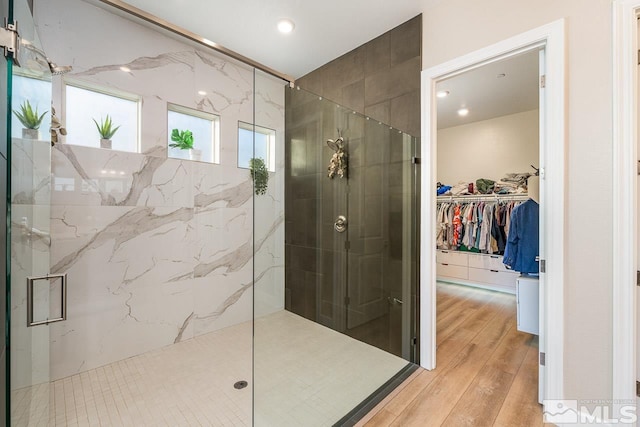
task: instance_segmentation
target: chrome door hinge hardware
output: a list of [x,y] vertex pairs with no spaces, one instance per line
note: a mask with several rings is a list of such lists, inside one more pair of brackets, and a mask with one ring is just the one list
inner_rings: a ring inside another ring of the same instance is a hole
[[20,43],[20,37],[18,31],[18,26],[17,21],[10,25],[5,18],[4,27],[0,28],[0,47],[2,47],[4,52],[4,56],[7,57],[11,56],[19,67],[20,65],[18,62],[18,55]]
[[636,396],[639,397],[640,397],[640,381],[636,381]]
[[415,156],[411,158],[411,163],[414,164],[420,164],[420,158]]
[[539,355],[539,364],[542,366],[546,366],[546,354],[544,352],[540,352]]
[[545,273],[546,271],[546,260],[542,259],[539,262],[539,269],[540,273]]
[[540,88],[545,88],[546,86],[546,75],[541,75],[540,78]]
[[638,175],[640,175],[640,159],[638,162]]
[[637,286],[640,286],[640,270],[638,271],[637,272]]

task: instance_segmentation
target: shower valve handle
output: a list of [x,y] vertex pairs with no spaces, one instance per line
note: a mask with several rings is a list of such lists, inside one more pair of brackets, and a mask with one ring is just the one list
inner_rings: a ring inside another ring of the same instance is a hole
[[347,220],[345,216],[341,215],[336,218],[334,225],[335,230],[340,233],[342,233],[346,231],[347,225]]

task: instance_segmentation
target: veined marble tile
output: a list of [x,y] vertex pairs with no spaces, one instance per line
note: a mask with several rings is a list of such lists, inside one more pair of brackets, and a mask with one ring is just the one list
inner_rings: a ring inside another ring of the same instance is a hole
[[11,196],[12,204],[43,205],[49,205],[51,194],[51,147],[49,141],[42,141],[16,138],[12,138],[11,171],[12,182],[11,185]]
[[192,162],[121,152],[62,144],[58,144],[53,151],[53,171],[54,179],[52,204],[60,205],[142,206],[173,206],[192,207],[191,178]]
[[251,265],[231,274],[217,274],[206,277],[196,278],[194,282],[195,315],[192,319],[194,330],[196,336],[250,320],[253,315],[253,304],[252,289],[253,281]]
[[227,207],[236,208],[252,202],[253,186],[251,179],[250,172],[246,169],[237,168],[235,164],[229,165],[210,165],[197,162],[193,164],[193,184],[194,206],[198,208],[217,207]]
[[87,284],[86,288],[76,290],[81,300],[100,300],[108,302],[79,307],[75,299],[69,300],[69,319],[65,322],[51,325],[52,379],[62,378],[116,361],[162,347],[193,336],[192,328],[187,329],[186,320],[193,314],[193,297],[191,280],[177,283],[158,283],[153,286],[131,289],[125,286],[112,290],[106,285],[93,290],[95,283]]
[[251,229],[252,217],[251,210],[244,208],[196,208],[193,231],[194,252],[193,257],[196,263],[194,270],[195,277],[204,277],[214,273],[231,273],[237,271],[247,264],[251,256],[252,233]]
[[[123,271],[130,269],[129,263],[135,262],[141,265],[135,267],[136,272],[142,270],[154,260],[161,259],[187,264],[190,256],[182,245],[188,246],[189,224],[193,217],[193,208],[109,207],[93,207],[53,206],[52,211],[52,272],[66,271],[76,264],[92,262],[90,258],[92,252],[98,249],[108,248],[110,252],[107,258],[98,258],[93,261],[97,267],[108,265],[122,265]],[[125,280],[126,276],[122,274],[119,279]]]
[[[50,248],[49,221],[49,206],[12,205],[11,264],[12,271],[11,280],[11,340],[12,356],[11,360],[12,388],[16,389],[48,381],[49,373],[48,330],[44,328],[27,328],[27,278],[47,275],[49,271],[49,252]],[[39,281],[34,294],[34,307],[37,318],[46,318],[50,295],[45,283]]]
[[206,91],[207,95],[201,97],[197,104],[200,109],[220,114],[225,113],[236,115],[239,120],[247,121],[253,118],[253,99],[254,95],[253,80],[253,73],[251,69],[232,60],[232,59],[210,54],[202,50],[195,50],[195,70],[194,78],[197,89]]
[[[284,300],[284,202],[284,86],[281,81],[257,73],[254,90],[254,70],[228,58],[192,46],[79,0],[60,0],[42,3],[36,10],[36,23],[43,36],[45,52],[59,64],[72,64],[75,70],[63,78],[135,95],[140,98],[142,154],[60,144],[52,152],[51,271],[69,273],[69,320],[51,326],[52,373],[56,379],[251,319],[253,311],[253,284],[262,301],[256,302],[256,310],[263,315],[282,307]],[[167,159],[167,108],[168,102],[220,115],[220,165]],[[254,196],[249,170],[237,168],[238,121],[258,124],[276,130],[276,172],[270,175],[269,191],[263,196]],[[61,77],[54,82],[54,105],[61,106],[63,85]],[[27,190],[35,187],[26,180],[22,187]],[[38,200],[31,195],[25,194],[23,201]],[[121,65],[131,70],[123,73]]]

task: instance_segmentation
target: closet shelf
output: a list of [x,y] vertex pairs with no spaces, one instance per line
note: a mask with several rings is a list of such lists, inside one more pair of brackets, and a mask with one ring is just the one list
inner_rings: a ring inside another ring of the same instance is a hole
[[445,195],[437,196],[437,203],[443,202],[466,201],[525,201],[529,199],[528,194],[494,194],[478,195],[460,195],[456,196],[452,195]]

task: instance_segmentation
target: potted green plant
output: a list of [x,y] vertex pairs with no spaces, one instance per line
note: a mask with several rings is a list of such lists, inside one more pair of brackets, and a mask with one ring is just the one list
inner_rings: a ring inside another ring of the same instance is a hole
[[100,148],[111,149],[112,147],[112,143],[111,139],[116,132],[121,126],[114,127],[112,120],[107,113],[106,119],[101,119],[100,125],[94,118],[93,120],[96,126],[101,138],[100,143]]
[[173,129],[171,135],[171,139],[172,143],[169,144],[169,147],[173,148],[177,148],[183,150],[189,150],[189,156],[190,160],[195,160],[200,161],[201,157],[202,151],[194,148],[194,138],[192,132],[189,130],[185,130]]
[[251,158],[249,161],[249,167],[252,178],[254,182],[254,189],[256,195],[264,195],[267,190],[269,175],[268,170],[264,161],[262,158]]
[[39,114],[37,106],[34,110],[27,99],[20,107],[20,111],[12,110],[24,127],[22,130],[22,137],[25,139],[40,139],[39,128],[47,111],[41,114]]

